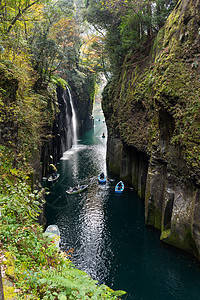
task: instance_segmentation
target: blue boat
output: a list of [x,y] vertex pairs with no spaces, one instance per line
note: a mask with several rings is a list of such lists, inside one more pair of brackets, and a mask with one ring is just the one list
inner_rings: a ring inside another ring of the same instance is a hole
[[99,183],[104,184],[102,183],[106,183],[106,177],[104,173],[101,173],[98,177],[98,179]]
[[122,193],[124,190],[124,184],[121,180],[120,183],[119,181],[115,187],[115,193]]

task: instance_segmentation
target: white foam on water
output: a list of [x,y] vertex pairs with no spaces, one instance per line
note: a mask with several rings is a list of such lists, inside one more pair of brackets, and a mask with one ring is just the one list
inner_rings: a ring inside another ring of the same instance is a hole
[[60,158],[60,160],[66,160],[70,159],[71,156],[75,154],[79,151],[84,149],[88,147],[86,145],[76,144],[78,145],[73,145],[72,148],[71,148],[65,152],[63,153],[63,157]]

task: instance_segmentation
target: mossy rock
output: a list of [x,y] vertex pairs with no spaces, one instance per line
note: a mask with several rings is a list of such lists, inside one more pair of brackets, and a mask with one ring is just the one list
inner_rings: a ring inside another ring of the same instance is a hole
[[14,268],[15,263],[14,262],[14,258],[12,256],[11,252],[7,252],[5,253],[6,261],[4,261],[4,263],[7,267],[5,273],[9,278],[13,279],[14,278],[15,270],[15,266]]
[[5,273],[9,278],[13,279],[14,277],[15,271],[14,266],[7,266],[6,271],[5,269]]
[[161,233],[160,240],[165,240],[167,237],[168,239],[168,237],[170,234],[171,230],[169,229],[167,230],[165,230]]
[[16,297],[17,295],[15,291],[15,287],[13,286],[12,282],[8,281],[10,280],[4,279],[3,280],[3,284],[4,296],[4,300],[14,300],[18,298]]

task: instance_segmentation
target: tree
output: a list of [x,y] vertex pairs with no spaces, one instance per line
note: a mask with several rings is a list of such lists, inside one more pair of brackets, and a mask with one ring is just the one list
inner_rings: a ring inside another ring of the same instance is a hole
[[99,0],[91,0],[85,14],[88,21],[101,30],[106,30],[105,49],[107,49],[111,62],[113,70],[117,70],[121,65],[126,54],[130,52],[147,51],[151,47],[147,47],[155,36],[174,7],[177,1],[175,0],[138,0],[140,1],[132,0],[109,0],[105,1]]
[[23,22],[23,18],[31,7],[39,3],[40,3],[41,0],[28,1],[22,0],[23,1],[17,0],[18,1],[8,0],[2,0],[0,4],[0,13],[1,27],[1,31],[3,28],[3,31],[9,33],[18,21],[19,22]]
[[57,71],[62,71],[62,66],[70,68],[75,65],[76,66],[78,59],[78,54],[80,47],[80,33],[78,28],[78,24],[72,13],[71,6],[67,9],[65,6],[62,10],[60,1],[53,4],[48,4],[41,9],[40,14],[37,12],[33,12],[34,17],[33,26],[29,28],[27,41],[29,45],[30,51],[32,54],[32,61],[33,67],[39,75],[38,82],[40,85],[42,82],[50,80],[51,76]]
[[108,58],[106,54],[105,47],[105,41],[104,43],[105,36],[94,32],[93,34],[89,34],[86,38],[85,36],[85,41],[81,48],[81,54],[80,58],[81,60],[81,64],[88,67],[90,71],[98,74],[99,73],[104,73],[106,79],[108,80],[109,78],[110,66]]

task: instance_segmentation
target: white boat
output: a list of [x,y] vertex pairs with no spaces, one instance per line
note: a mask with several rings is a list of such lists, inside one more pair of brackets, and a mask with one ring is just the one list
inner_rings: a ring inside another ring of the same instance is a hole
[[53,179],[52,174],[48,179],[49,182],[55,181],[59,178],[60,174],[57,174]]
[[88,185],[81,185],[79,186],[78,184],[78,186],[71,188],[65,192],[70,195],[71,195],[83,192],[84,191],[87,189]]

